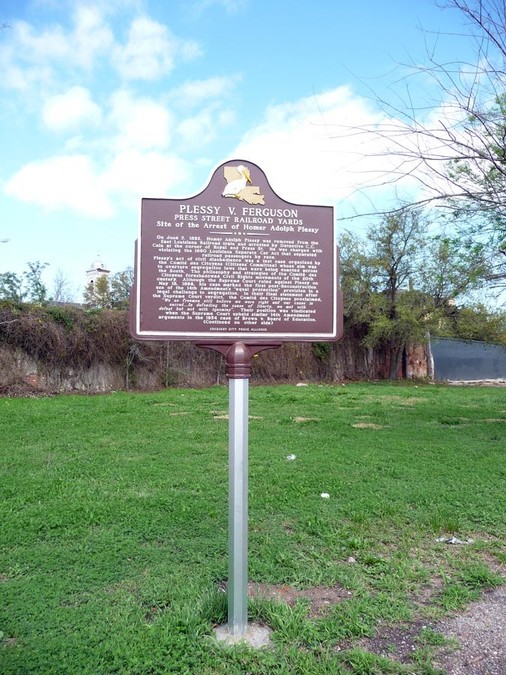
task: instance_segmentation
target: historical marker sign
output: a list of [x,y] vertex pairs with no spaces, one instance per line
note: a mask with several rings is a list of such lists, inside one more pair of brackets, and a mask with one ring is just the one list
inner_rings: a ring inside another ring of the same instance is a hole
[[342,307],[338,284],[338,253],[335,243],[333,207],[300,205],[284,201],[273,192],[262,169],[250,162],[235,160],[223,164],[214,172],[209,184],[199,195],[185,199],[143,199],[140,235],[137,248],[133,333],[143,339],[224,341],[228,342],[273,340],[308,341],[325,341],[338,339],[342,332]]
[[333,207],[297,205],[284,201],[273,192],[263,171],[253,163],[237,160],[222,164],[214,173],[207,188],[197,196],[186,199],[143,199],[140,237],[137,245],[136,268],[130,329],[135,337],[150,340],[193,340],[202,347],[214,349],[225,355],[229,382],[229,538],[228,636],[247,635],[247,622],[248,384],[252,356],[264,349],[278,347],[284,341],[325,341],[338,339],[342,332],[342,305],[338,282],[338,255],[334,237]]

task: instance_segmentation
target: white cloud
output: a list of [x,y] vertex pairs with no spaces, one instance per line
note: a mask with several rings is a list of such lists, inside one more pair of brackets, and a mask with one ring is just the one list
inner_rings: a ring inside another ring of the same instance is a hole
[[245,135],[242,141],[234,151],[234,156],[258,163],[266,172],[273,188],[282,198],[299,203],[333,203],[349,195],[356,185],[357,176],[352,177],[350,170],[356,150],[355,141],[351,136],[335,139],[336,129],[353,125],[372,124],[379,120],[378,115],[369,110],[364,101],[354,96],[348,87],[340,87],[334,90],[293,102],[270,107],[266,112],[264,121]]
[[[6,193],[23,201],[39,205],[49,210],[67,209],[96,218],[105,218],[114,215],[114,209],[99,180],[96,169],[90,158],[84,155],[55,156],[46,160],[32,162],[24,166],[5,184],[4,188]],[[69,222],[69,234],[71,230],[71,222]]]
[[113,52],[113,62],[122,77],[128,80],[141,80],[150,81],[155,80],[170,73],[174,67],[175,58],[177,54],[181,54],[183,58],[192,58],[200,53],[196,43],[188,41],[182,41],[172,35],[165,26],[146,17],[141,17],[134,20],[130,27],[127,43],[123,46],[117,45]]
[[62,28],[58,26],[47,29],[41,29],[37,31],[29,24],[23,21],[15,21],[0,43],[0,66],[2,73],[0,85],[9,88],[21,91],[28,91],[37,83],[49,83],[53,77],[52,60],[58,60],[66,61],[68,54],[68,43]]
[[4,184],[5,193],[25,202],[36,204],[50,211],[67,211],[98,219],[114,218],[121,206],[135,208],[139,204],[141,197],[168,197],[183,186],[190,175],[190,169],[185,161],[176,156],[154,151],[142,151],[135,148],[120,152],[100,170],[89,156],[78,154],[53,157],[25,165]]
[[200,147],[212,141],[217,137],[221,130],[233,123],[235,119],[235,115],[233,111],[225,111],[209,108],[203,110],[196,115],[182,121],[178,126],[177,131],[180,139],[186,148],[196,147]]
[[91,94],[88,90],[82,87],[76,86],[71,88],[65,93],[51,97],[44,104],[42,111],[43,122],[51,131],[64,132],[75,130],[86,124],[94,125],[100,121],[101,113],[99,106],[93,102]]
[[130,11],[140,12],[146,4],[146,0],[107,0],[107,3],[102,0],[35,0],[38,2],[56,2],[61,5],[65,3],[71,8],[83,6],[98,10],[106,15],[112,16]]
[[188,107],[196,106],[204,102],[208,102],[212,99],[222,98],[230,95],[240,78],[238,77],[215,77],[202,80],[196,80],[187,82],[175,89],[171,93],[171,100],[178,104]]
[[101,12],[96,8],[77,5],[73,20],[72,29],[68,30],[58,24],[47,27],[36,27],[24,21],[14,21],[0,47],[0,66],[4,74],[0,83],[4,86],[20,90],[27,90],[39,83],[47,85],[55,82],[68,67],[78,66],[91,69],[99,57],[111,50],[114,39],[112,32],[105,23]]
[[92,67],[98,57],[109,52],[114,44],[114,37],[110,28],[105,24],[102,13],[95,7],[91,7],[80,5],[76,8],[75,19],[75,24],[74,33],[72,39],[74,46],[74,58],[78,64],[88,69]]
[[42,63],[31,68],[26,68],[15,63],[13,58],[9,55],[10,49],[0,50],[0,68],[2,75],[0,85],[6,88],[22,92],[31,91],[35,84],[42,82],[42,83],[51,82],[53,75],[52,68]]
[[34,62],[41,59],[47,60],[60,59],[66,58],[69,54],[69,41],[62,27],[57,25],[46,29],[37,29],[24,21],[18,21],[13,24],[13,43],[17,45],[22,51],[20,55],[21,59],[26,62]]
[[175,108],[192,109],[197,108],[198,112],[181,120],[177,126],[178,139],[186,149],[199,147],[216,139],[223,130],[229,128],[236,120],[234,104],[230,97],[240,78],[235,76],[229,77],[219,77],[190,81],[171,91],[170,100]]
[[210,7],[216,6],[220,6],[224,9],[229,13],[236,13],[240,11],[246,7],[248,0],[199,0],[196,4],[196,8],[200,11],[204,10]]
[[114,94],[111,101],[111,112],[109,121],[113,128],[113,143],[115,147],[123,149],[127,148],[144,149],[156,148],[161,149],[168,147],[171,138],[173,123],[172,116],[169,110],[160,104],[150,99],[144,98],[140,99],[125,91],[119,91]]
[[34,63],[38,61],[59,61],[63,59],[72,63],[84,63],[89,66],[96,55],[109,49],[113,38],[111,30],[104,24],[102,14],[96,9],[78,6],[74,18],[74,27],[72,31],[65,31],[61,25],[55,25],[44,29],[37,28],[23,21],[18,21],[13,24],[13,35],[12,44],[18,49],[22,50],[19,55],[22,61],[26,63]]
[[[106,20],[106,15],[112,8],[76,1],[69,28],[60,23],[44,28],[22,21],[14,21],[0,46],[0,66],[2,73],[1,86],[22,90],[28,90],[38,83],[45,85],[61,82],[62,76],[72,68],[79,68],[91,71],[102,58],[102,65],[110,61],[121,77],[127,80],[153,81],[170,73],[174,67],[176,59],[189,60],[200,55],[200,48],[195,41],[178,39],[164,25],[145,16],[136,18],[130,24],[126,44],[120,44]],[[134,3],[127,2],[124,11]]]
[[113,193],[117,195],[129,206],[138,205],[141,197],[152,197],[163,198],[171,196],[177,188],[185,182],[189,175],[189,168],[185,162],[176,156],[166,155],[159,152],[141,152],[137,150],[128,150],[117,155],[108,167],[103,177],[103,184],[108,193]]

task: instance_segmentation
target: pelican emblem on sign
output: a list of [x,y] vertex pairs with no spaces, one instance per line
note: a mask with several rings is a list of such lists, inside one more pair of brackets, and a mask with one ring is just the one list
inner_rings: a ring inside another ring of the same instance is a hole
[[245,166],[241,164],[237,166],[224,166],[224,177],[227,183],[222,193],[222,197],[228,197],[238,199],[246,202],[250,204],[265,204],[264,195],[261,194],[258,186],[253,186],[249,169]]

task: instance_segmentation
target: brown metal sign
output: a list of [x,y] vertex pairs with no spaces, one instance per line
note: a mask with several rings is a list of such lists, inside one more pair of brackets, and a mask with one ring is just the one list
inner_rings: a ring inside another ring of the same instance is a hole
[[152,340],[204,340],[208,342],[319,341],[337,340],[342,334],[342,305],[338,279],[338,252],[335,242],[333,208],[329,206],[313,206],[293,204],[282,200],[271,188],[263,171],[253,163],[242,160],[234,160],[221,165],[213,174],[207,187],[198,195],[185,199],[143,199],[140,234],[137,246],[132,331],[137,338]]

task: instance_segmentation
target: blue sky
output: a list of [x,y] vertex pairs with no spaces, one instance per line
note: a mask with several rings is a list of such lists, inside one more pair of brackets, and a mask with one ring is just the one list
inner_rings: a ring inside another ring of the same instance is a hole
[[[2,102],[0,109],[0,241],[0,271],[22,272],[30,261],[48,262],[44,280],[50,288],[56,271],[63,272],[80,300],[86,271],[98,254],[114,273],[132,264],[142,197],[185,198],[203,189],[215,168],[227,159],[242,158],[259,164],[280,197],[296,203],[334,204],[337,217],[380,208],[394,197],[393,187],[368,188],[388,170],[390,161],[380,143],[366,148],[362,140],[342,130],[348,127],[379,124],[387,118],[375,101],[376,95],[398,103],[404,97],[409,63],[422,65],[433,48],[441,62],[469,57],[469,43],[455,35],[462,32],[461,15],[438,7],[435,1],[312,0],[0,0],[0,87]],[[411,96],[427,108],[426,116],[437,114],[440,95],[422,75],[411,85]],[[407,195],[416,185],[407,181],[396,194]],[[360,221],[350,221],[337,227],[360,228]]]

